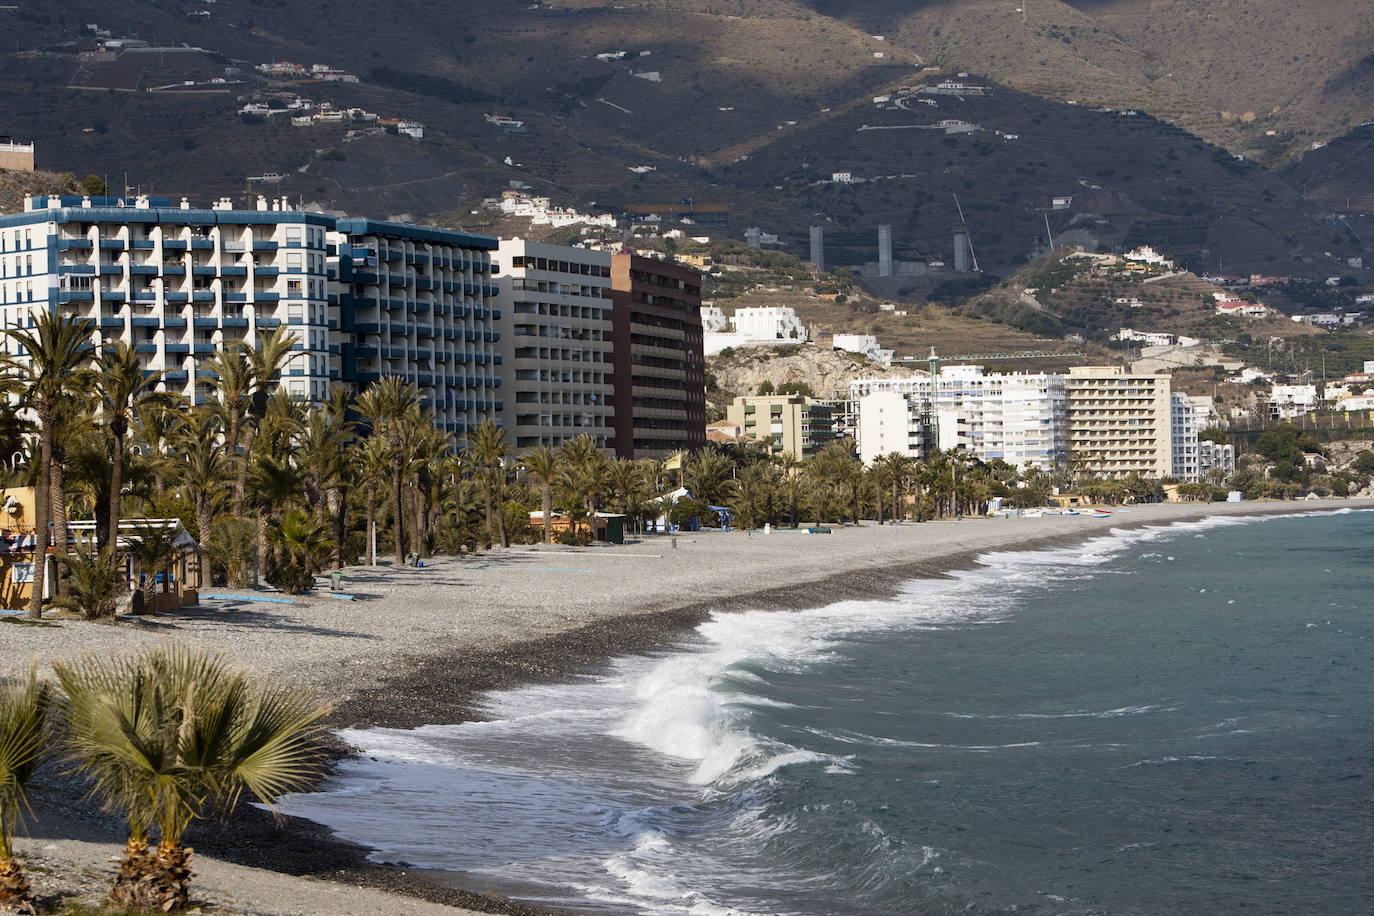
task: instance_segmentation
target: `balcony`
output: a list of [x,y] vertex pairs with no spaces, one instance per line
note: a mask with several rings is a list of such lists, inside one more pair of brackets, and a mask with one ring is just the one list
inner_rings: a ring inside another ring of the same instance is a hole
[[156,343],[150,342],[140,342],[135,344],[134,348],[137,353],[144,354],[156,354],[158,349]]
[[165,251],[183,251],[187,250],[187,243],[179,239],[163,239],[162,246]]
[[123,250],[125,247],[125,242],[120,239],[103,239],[98,243],[101,250]]
[[130,243],[129,248],[136,250],[153,250],[155,246],[155,242],[151,239],[135,239]]
[[165,276],[185,276],[186,270],[183,265],[164,264],[161,268],[161,273]]
[[257,251],[275,251],[280,247],[276,241],[262,240],[254,240],[252,244],[252,250]]
[[79,250],[89,250],[93,247],[91,241],[83,238],[79,239],[60,239],[58,242],[58,251]]
[[100,327],[116,329],[124,327],[124,319],[118,316],[103,316],[100,320]]
[[279,276],[280,272],[279,268],[275,266],[255,266],[253,271],[255,276],[266,277],[272,277]]
[[193,320],[193,327],[200,329],[211,329],[219,327],[219,319],[212,317],[195,317]]
[[[195,355],[212,355],[216,352],[217,348],[214,343],[202,343],[198,342],[193,345],[193,351]],[[210,375],[217,378],[213,373],[207,373],[197,372],[197,378],[202,377],[202,375]]]
[[130,267],[130,274],[138,276],[151,276],[158,274],[158,267],[155,265],[135,265]]
[[248,328],[248,318],[239,316],[226,316],[220,319],[220,326],[227,328]]
[[219,268],[219,275],[227,277],[243,277],[247,275],[247,270],[246,266],[240,265],[224,265]]
[[262,291],[254,293],[253,301],[265,303],[275,303],[279,301],[281,297],[279,293],[273,292]]
[[93,291],[89,290],[66,290],[57,292],[57,303],[68,303],[89,302],[93,301]]
[[185,343],[166,343],[164,346],[164,352],[168,355],[188,355],[190,352],[190,345]]
[[190,246],[192,250],[214,250],[214,240],[207,238],[198,238],[191,241]]
[[185,318],[179,317],[165,316],[162,320],[162,327],[170,329],[183,329],[187,326],[187,322]]

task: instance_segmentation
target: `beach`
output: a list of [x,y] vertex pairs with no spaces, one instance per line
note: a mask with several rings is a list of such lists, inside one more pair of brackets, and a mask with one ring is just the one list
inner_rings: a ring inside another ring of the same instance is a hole
[[[115,625],[62,620],[59,627],[0,626],[0,664],[8,674],[57,656],[124,650],[170,638],[223,650],[243,664],[315,693],[333,705],[332,726],[405,728],[462,722],[481,714],[477,705],[485,692],[594,670],[612,657],[665,647],[719,610],[815,608],[838,600],[889,596],[905,581],[974,565],[980,553],[1068,545],[1123,527],[1163,524],[1210,515],[1288,513],[1374,507],[1372,500],[1133,506],[1102,519],[1086,516],[980,519],[886,526],[832,527],[832,534],[707,532],[651,537],[615,548],[513,547],[466,559],[436,558],[422,568],[352,567],[345,571],[343,587],[354,601],[303,595],[290,605],[249,599],[205,598],[201,607]],[[292,819],[282,828],[254,810],[223,831],[200,830],[192,843],[203,854],[204,894],[251,913],[325,913],[386,912],[388,897],[358,898],[357,910],[342,909],[322,879],[418,894],[438,904],[461,904],[496,912],[539,912],[501,899],[478,899],[405,870],[368,864],[363,848],[332,840],[322,828]],[[65,786],[55,779],[36,794],[42,816],[20,852],[51,860],[100,854],[87,847],[111,825],[62,795]],[[402,910],[427,913],[416,901],[405,901]]]

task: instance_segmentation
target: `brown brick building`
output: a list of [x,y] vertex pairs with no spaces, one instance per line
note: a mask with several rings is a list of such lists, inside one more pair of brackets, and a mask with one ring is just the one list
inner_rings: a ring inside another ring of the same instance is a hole
[[613,303],[614,448],[618,456],[629,458],[662,457],[678,450],[696,450],[705,446],[705,377],[701,317],[701,276],[697,269],[624,252],[613,255],[611,296]]

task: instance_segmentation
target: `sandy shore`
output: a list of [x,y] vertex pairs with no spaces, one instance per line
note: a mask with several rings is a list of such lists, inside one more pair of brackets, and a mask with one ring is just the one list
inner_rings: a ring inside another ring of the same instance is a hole
[[[1122,527],[1168,523],[1211,515],[1284,513],[1374,507],[1374,500],[1136,506],[1103,520],[1085,516],[965,520],[889,526],[833,527],[833,534],[716,532],[647,538],[637,544],[593,549],[518,547],[468,559],[437,559],[424,568],[354,567],[345,572],[344,588],[355,601],[309,596],[289,605],[250,600],[205,599],[202,607],[113,625],[62,620],[59,627],[0,626],[0,674],[21,669],[31,660],[126,649],[170,638],[221,649],[248,665],[310,690],[336,704],[335,725],[405,727],[465,721],[479,714],[475,704],[489,690],[591,670],[612,656],[666,646],[715,611],[756,607],[812,607],[851,597],[887,597],[904,580],[974,564],[981,553],[1077,542]],[[335,841],[314,824],[292,821],[283,829],[255,810],[236,819],[230,830],[203,831],[193,842],[202,852],[241,864],[202,859],[204,895],[242,908],[230,912],[344,914],[388,911],[431,912],[383,895],[346,910],[329,894],[340,885],[260,871],[264,868],[420,894],[430,900],[494,912],[539,912],[507,901],[479,898],[366,862],[365,849]],[[90,849],[58,846],[67,816],[83,817],[86,830],[109,826],[76,806],[54,783],[57,809],[20,848],[41,857],[90,855]]]

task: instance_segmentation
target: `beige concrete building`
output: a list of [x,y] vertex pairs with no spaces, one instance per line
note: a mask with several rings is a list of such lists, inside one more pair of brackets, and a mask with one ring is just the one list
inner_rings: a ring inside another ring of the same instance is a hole
[[0,138],[0,169],[31,172],[35,171],[35,148],[32,143],[28,144],[7,140]]
[[516,447],[521,450],[540,445],[557,446],[582,434],[592,435],[603,448],[610,445],[613,434],[612,302],[610,295],[612,257],[609,253],[516,239],[502,240],[497,255],[498,304],[506,315],[510,333],[503,335],[504,422]]
[[766,442],[774,454],[788,453],[798,458],[810,458],[835,439],[832,406],[798,394],[737,397],[727,409],[727,421],[743,428],[743,439]]
[[1172,472],[1173,453],[1172,430],[1171,385],[1170,376],[1130,375],[1120,367],[1072,367],[1066,379],[1069,444],[1072,468],[1083,473],[1117,479],[1133,474],[1156,478],[1169,476]]

